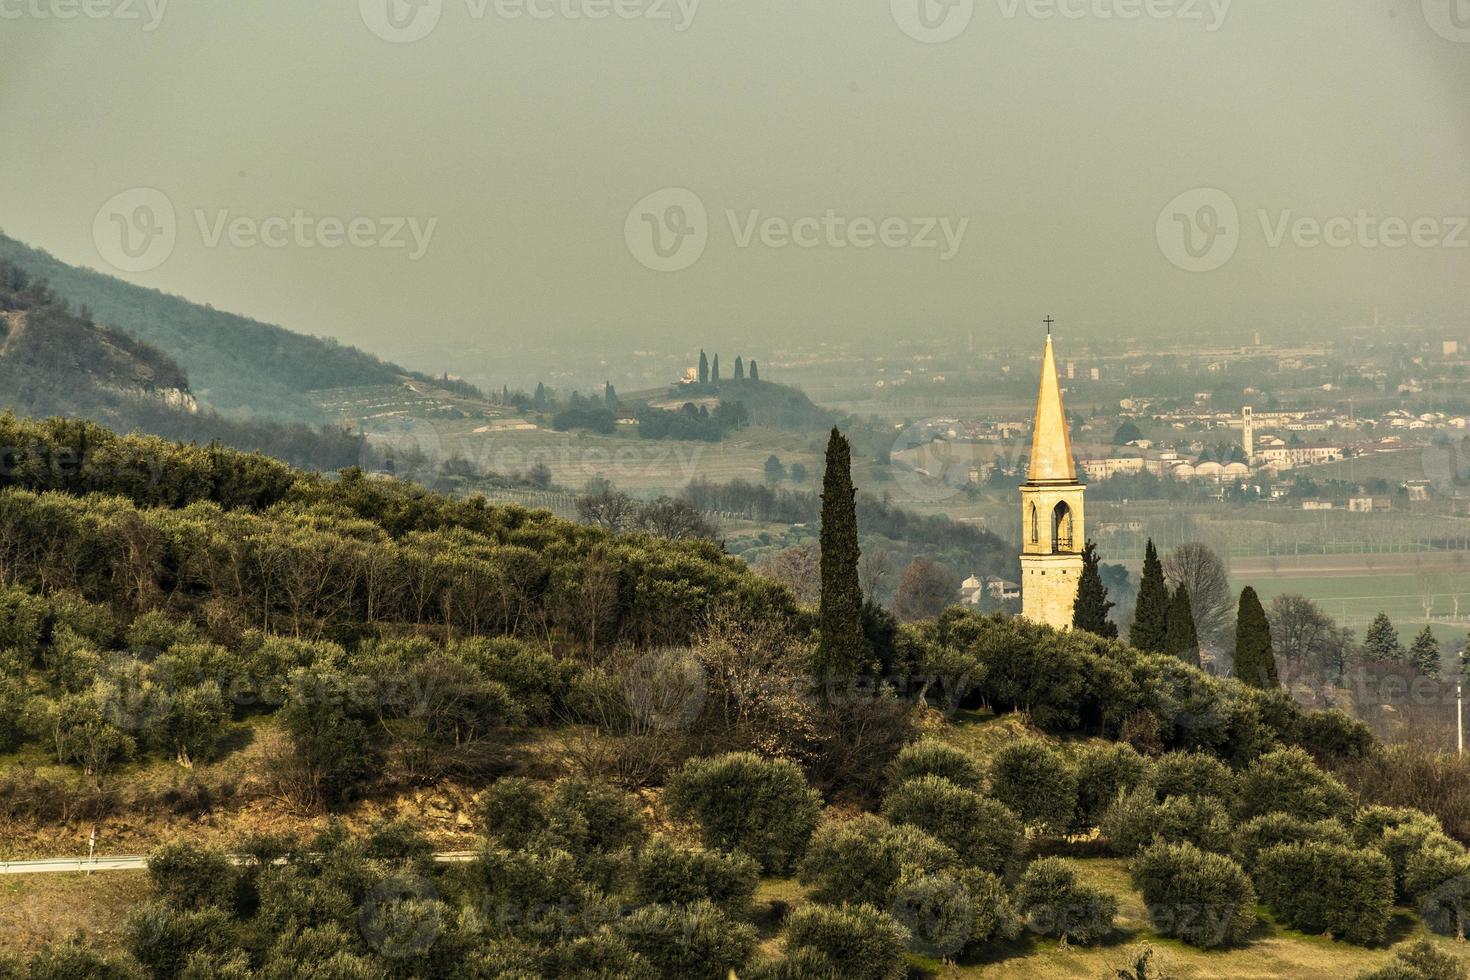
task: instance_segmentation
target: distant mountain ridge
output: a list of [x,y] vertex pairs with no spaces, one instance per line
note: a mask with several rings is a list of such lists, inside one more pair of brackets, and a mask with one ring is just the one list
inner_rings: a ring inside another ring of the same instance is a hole
[[308,336],[148,288],[137,286],[94,270],[71,266],[42,251],[0,233],[0,261],[7,261],[28,273],[33,280],[43,280],[74,309],[89,310],[92,317],[155,347],[177,362],[192,382],[195,395],[225,415],[320,423],[327,419],[308,391],[397,383],[405,378],[430,379],[332,339]]

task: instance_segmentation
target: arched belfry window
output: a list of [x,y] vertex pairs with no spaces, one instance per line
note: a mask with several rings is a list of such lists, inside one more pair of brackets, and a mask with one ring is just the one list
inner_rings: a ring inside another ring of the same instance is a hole
[[1039,519],[1036,505],[1034,503],[1030,505],[1030,540],[1034,544],[1039,542]]
[[1059,502],[1053,510],[1053,550],[1059,552],[1070,552],[1074,550],[1073,543],[1073,516],[1071,510],[1065,502]]

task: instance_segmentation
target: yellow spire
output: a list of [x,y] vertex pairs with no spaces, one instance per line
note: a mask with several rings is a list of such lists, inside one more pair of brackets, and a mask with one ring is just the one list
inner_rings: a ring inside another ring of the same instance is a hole
[[1069,430],[1062,400],[1050,333],[1048,333],[1043,359],[1040,385],[1028,479],[1032,483],[1075,483],[1075,466],[1072,453]]

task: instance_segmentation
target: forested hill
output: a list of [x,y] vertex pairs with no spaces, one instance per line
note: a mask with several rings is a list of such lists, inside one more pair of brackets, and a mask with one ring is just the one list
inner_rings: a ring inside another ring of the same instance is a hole
[[165,438],[206,444],[215,441],[244,450],[258,450],[310,469],[335,470],[362,460],[363,438],[332,427],[310,427],[305,424],[228,418],[197,404],[186,373],[169,356],[153,346],[94,321],[19,268],[0,259],[0,408],[35,417],[64,416],[89,418],[124,432],[139,429]]
[[330,339],[308,336],[136,285],[88,269],[69,266],[46,253],[0,234],[0,261],[7,261],[46,283],[75,309],[87,308],[98,321],[112,325],[164,351],[187,372],[197,396],[224,413],[286,420],[322,422],[321,411],[304,391],[392,383],[411,373],[365,352]]

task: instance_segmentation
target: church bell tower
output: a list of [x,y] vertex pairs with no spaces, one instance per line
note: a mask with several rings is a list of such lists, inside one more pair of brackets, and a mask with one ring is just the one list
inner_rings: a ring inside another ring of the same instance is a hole
[[1043,358],[1032,448],[1026,483],[1020,487],[1022,514],[1022,614],[1027,620],[1061,629],[1071,629],[1074,604],[1083,567],[1082,552],[1086,540],[1084,528],[1084,488],[1077,480],[1067,419],[1064,411],[1048,318],[1048,332]]

